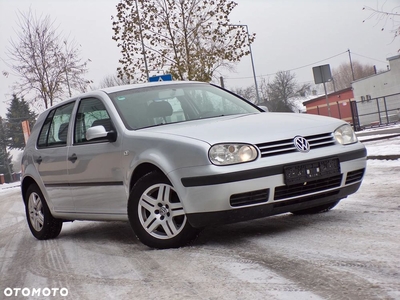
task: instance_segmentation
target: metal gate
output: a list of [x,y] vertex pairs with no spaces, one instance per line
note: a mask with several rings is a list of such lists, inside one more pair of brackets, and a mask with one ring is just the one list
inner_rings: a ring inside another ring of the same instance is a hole
[[368,128],[392,124],[400,122],[400,93],[397,94],[389,95],[381,97],[355,101],[351,101],[351,109],[354,129],[357,131],[362,130]]

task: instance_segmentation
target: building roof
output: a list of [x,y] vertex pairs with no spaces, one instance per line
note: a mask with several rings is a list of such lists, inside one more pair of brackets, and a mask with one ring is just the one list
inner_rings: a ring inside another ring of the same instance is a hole
[[[352,87],[350,87],[345,89],[344,89],[330,93],[327,95],[328,97],[335,96],[339,95],[345,92],[353,90],[352,89]],[[322,99],[325,99],[326,97],[326,95],[323,95],[303,102],[303,105],[306,105]]]

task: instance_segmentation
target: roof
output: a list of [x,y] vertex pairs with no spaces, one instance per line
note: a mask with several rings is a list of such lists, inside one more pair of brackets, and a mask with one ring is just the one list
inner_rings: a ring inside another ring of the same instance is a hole
[[205,84],[204,82],[192,81],[162,81],[158,82],[150,82],[134,84],[117,86],[104,88],[98,89],[106,93],[110,93],[117,92],[130,89],[144,88],[145,87],[169,85],[186,84],[191,83],[191,84],[195,83],[200,84]]
[[[345,92],[351,91],[352,89],[352,87],[350,87],[345,89],[344,89],[330,93],[327,95],[328,97],[333,96],[339,95]],[[327,98],[326,97],[326,95],[323,95],[303,102],[303,105],[308,105],[306,104],[312,103],[319,100]]]

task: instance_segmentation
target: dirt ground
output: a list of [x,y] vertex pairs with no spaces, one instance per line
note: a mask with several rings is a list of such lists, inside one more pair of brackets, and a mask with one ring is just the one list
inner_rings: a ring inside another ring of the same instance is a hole
[[17,187],[0,193],[0,299],[44,299],[43,293],[51,292],[47,299],[216,299],[337,299],[400,299],[400,186],[399,182],[400,160],[392,161],[369,160],[367,173],[360,191],[345,199],[332,211],[320,215],[298,216],[286,214],[248,222],[205,229],[196,241],[187,247],[170,250],[151,250],[137,241],[127,222],[82,222],[66,223],[59,237],[55,240],[38,241],[30,234],[25,218],[23,204]]

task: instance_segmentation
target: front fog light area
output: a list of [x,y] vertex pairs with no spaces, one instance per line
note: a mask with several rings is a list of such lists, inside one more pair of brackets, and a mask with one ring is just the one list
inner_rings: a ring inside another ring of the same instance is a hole
[[227,165],[247,162],[252,161],[256,159],[258,154],[254,146],[246,144],[218,144],[211,147],[209,151],[209,158],[212,163],[216,165]]
[[345,145],[349,144],[356,143],[358,140],[352,128],[349,124],[345,124],[335,130],[334,135],[335,138],[340,144]]

